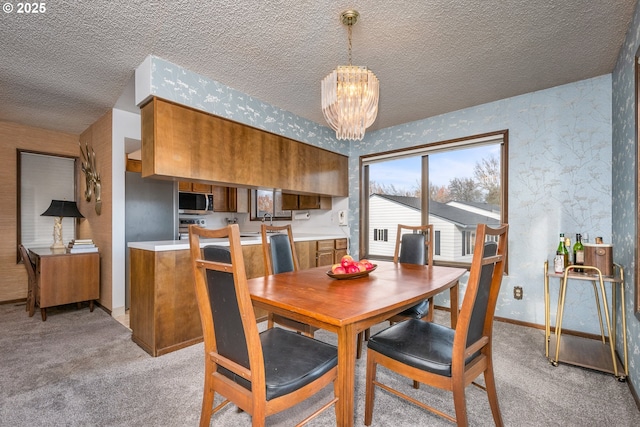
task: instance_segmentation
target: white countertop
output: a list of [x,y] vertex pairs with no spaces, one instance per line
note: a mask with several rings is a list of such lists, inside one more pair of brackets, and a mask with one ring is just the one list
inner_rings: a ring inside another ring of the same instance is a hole
[[[166,241],[128,242],[128,248],[147,250],[155,252],[163,251],[182,250],[189,250],[189,240],[168,240]],[[346,234],[335,233],[323,234],[305,233],[294,233],[294,241],[312,241],[317,240],[340,239],[347,238]],[[254,245],[261,244],[261,237],[258,233],[247,237],[241,237],[241,241],[242,245]],[[228,239],[220,238],[222,239],[201,239],[201,247],[213,244],[224,246],[228,245]],[[254,234],[252,231],[244,234]]]

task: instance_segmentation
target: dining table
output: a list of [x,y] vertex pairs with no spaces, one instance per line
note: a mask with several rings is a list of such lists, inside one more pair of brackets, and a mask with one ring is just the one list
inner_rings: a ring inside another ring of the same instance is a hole
[[354,426],[354,402],[356,354],[356,340],[359,333],[422,301],[448,289],[450,293],[451,325],[455,327],[458,314],[458,281],[467,269],[453,267],[409,264],[380,261],[375,264],[375,270],[363,274],[359,277],[341,280],[331,277],[327,266],[271,275],[249,279],[248,286],[253,305],[269,311],[337,334],[338,363],[336,421],[337,426]]

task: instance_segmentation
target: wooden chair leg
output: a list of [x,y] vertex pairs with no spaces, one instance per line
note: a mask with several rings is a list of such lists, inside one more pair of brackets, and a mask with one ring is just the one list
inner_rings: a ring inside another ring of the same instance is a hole
[[41,311],[41,315],[42,321],[46,321],[47,316],[46,313],[46,308],[41,308],[40,311]]
[[205,363],[205,373],[204,388],[201,412],[199,427],[207,427],[210,425],[213,408],[214,397],[213,384],[213,367],[211,361],[207,360]]
[[356,358],[360,360],[362,353],[363,342],[364,336],[363,332],[359,332],[356,339],[357,340],[356,345]]
[[376,375],[377,365],[375,355],[372,354],[372,352],[368,352],[366,373],[365,396],[365,410],[364,423],[366,426],[370,426],[372,422],[372,418],[375,394],[375,387],[374,382],[376,379]]
[[489,354],[488,361],[488,365],[484,373],[485,382],[486,390],[494,421],[495,427],[500,427],[504,426],[499,406],[497,392],[492,363],[492,359]]
[[457,426],[462,427],[468,427],[468,422],[467,416],[466,403],[465,388],[461,378],[453,384],[453,395]]

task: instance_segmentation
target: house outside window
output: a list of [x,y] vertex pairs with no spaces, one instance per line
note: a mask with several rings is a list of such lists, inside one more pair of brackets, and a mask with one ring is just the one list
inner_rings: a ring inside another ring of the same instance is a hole
[[[434,264],[466,266],[470,265],[475,243],[475,228],[480,222],[494,227],[507,222],[507,187],[508,131],[501,131],[493,133],[414,147],[407,149],[361,157],[362,186],[361,209],[365,216],[361,232],[361,254],[372,259],[392,259],[395,247],[397,224],[411,225],[432,224],[434,228]],[[378,232],[383,229],[389,230],[388,239],[383,241]]]

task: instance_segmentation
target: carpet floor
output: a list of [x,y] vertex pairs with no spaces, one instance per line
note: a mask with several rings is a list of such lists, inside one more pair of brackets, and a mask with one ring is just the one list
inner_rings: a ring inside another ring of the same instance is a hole
[[[199,420],[203,377],[203,344],[195,345],[154,359],[131,341],[131,332],[102,310],[77,309],[73,306],[49,311],[47,322],[41,322],[39,315],[29,318],[21,304],[0,305],[0,426],[196,426]],[[626,383],[619,382],[613,376],[566,365],[552,367],[544,356],[544,332],[539,330],[496,321],[494,332],[494,360],[499,399],[504,422],[508,426],[640,426],[640,413]],[[452,426],[449,422],[378,389],[376,393],[373,426]],[[418,390],[411,389],[411,381],[379,367],[378,378],[432,405],[453,413],[453,403],[450,393],[423,386]],[[329,399],[333,390],[329,387],[309,401],[267,419],[267,426],[289,426],[304,418],[322,401]],[[470,386],[466,391],[470,426],[491,426],[493,422],[486,394],[476,387]],[[212,426],[251,425],[250,417],[229,405],[213,417]],[[357,360],[355,416],[355,425],[363,425],[365,360]],[[308,425],[313,426],[335,426],[335,413],[329,409]],[[318,330],[316,338],[332,343],[336,341],[333,334]],[[436,312],[436,320],[445,324],[449,313]]]

